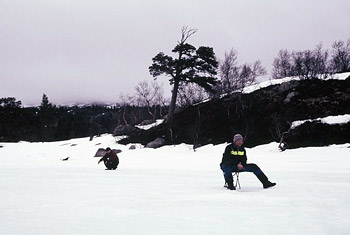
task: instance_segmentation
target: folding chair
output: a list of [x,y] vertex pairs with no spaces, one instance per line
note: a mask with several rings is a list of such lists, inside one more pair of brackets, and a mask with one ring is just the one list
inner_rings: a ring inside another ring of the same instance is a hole
[[[240,190],[241,188],[239,178],[239,172],[234,172],[232,173],[233,179],[233,183],[235,188],[237,188],[238,185]],[[225,183],[224,187],[228,188],[226,187],[228,187],[227,183]]]
[[[238,185],[240,190],[241,188],[239,178],[239,172],[233,172],[232,176],[233,175],[234,182],[233,180],[235,188],[237,188]],[[236,181],[235,179],[236,176]]]

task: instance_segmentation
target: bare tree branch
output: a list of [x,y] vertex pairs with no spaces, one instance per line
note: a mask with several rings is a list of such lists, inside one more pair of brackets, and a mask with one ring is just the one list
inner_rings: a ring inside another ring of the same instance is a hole
[[180,44],[184,44],[187,40],[190,37],[198,31],[197,29],[193,29],[188,27],[189,26],[183,26],[181,30],[181,40],[177,42]]

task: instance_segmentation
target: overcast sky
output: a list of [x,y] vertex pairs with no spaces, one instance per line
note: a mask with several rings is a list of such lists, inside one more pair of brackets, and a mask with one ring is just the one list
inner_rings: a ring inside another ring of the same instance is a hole
[[[350,39],[350,0],[266,0],[262,1],[240,0],[175,0],[8,0],[0,0],[0,97],[15,97],[25,105],[35,105],[40,104],[43,93],[47,94],[52,103],[62,104],[98,102],[114,103],[118,101],[120,93],[133,93],[135,85],[141,80],[153,80],[148,71],[152,57],[161,51],[170,54],[180,36],[180,28],[185,25],[198,29],[197,33],[190,38],[189,42],[195,46],[212,46],[218,58],[222,58],[225,52],[233,48],[238,51],[239,62],[249,62],[260,59],[270,74],[273,59],[280,49],[301,50],[314,48],[317,43],[321,42],[329,49],[333,41]],[[170,95],[170,86],[164,78],[165,89]]]

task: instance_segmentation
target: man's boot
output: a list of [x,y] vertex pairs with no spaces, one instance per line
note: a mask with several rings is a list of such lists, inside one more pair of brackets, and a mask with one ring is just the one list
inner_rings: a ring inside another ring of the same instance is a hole
[[263,188],[266,188],[264,189],[275,186],[277,184],[275,183],[270,182],[264,173],[260,173],[262,174],[257,175],[257,177],[261,182],[263,184]]
[[269,181],[267,181],[266,184],[263,185],[263,186],[265,189],[271,187],[275,186],[276,184],[277,183],[273,183]]
[[229,181],[228,183],[227,181],[227,189],[232,190],[236,190],[236,189],[233,184],[233,181]]

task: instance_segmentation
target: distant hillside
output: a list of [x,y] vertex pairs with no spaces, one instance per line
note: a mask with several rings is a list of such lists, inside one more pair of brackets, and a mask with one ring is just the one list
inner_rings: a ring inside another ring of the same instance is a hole
[[167,107],[146,107],[124,106],[99,106],[95,105],[89,106],[74,106],[70,107],[60,106],[57,107],[52,105],[46,108],[38,107],[21,107],[19,102],[15,102],[14,97],[11,103],[0,103],[0,141],[3,142],[29,141],[34,142],[41,141],[46,142],[91,136],[91,137],[105,133],[113,133],[113,130],[120,124],[128,124],[135,125],[147,119],[162,118],[167,111]]
[[165,123],[148,130],[137,130],[128,138],[121,140],[121,144],[134,143],[146,144],[159,137],[163,137],[166,144],[174,144],[185,143],[200,146],[211,143],[216,144],[230,142],[234,133],[242,133],[246,140],[246,146],[251,147],[262,144],[281,140],[282,134],[289,147],[293,148],[301,146],[317,146],[338,143],[350,142],[350,123],[339,125],[331,125],[319,123],[306,123],[292,130],[289,130],[293,121],[309,119],[346,114],[350,114],[350,76],[344,80],[293,80],[259,89],[249,93],[236,93],[189,107],[176,113],[172,125]]

